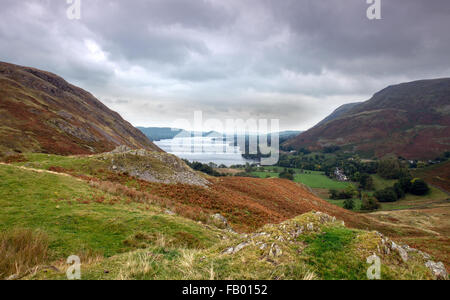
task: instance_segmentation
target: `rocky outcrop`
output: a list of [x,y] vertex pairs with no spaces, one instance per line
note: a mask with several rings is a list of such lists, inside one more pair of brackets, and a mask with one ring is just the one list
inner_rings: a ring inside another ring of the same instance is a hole
[[404,263],[408,262],[411,254],[416,254],[420,257],[425,261],[425,266],[430,269],[433,274],[435,279],[442,280],[448,279],[448,275],[445,266],[442,262],[437,262],[431,261],[431,256],[428,254],[417,249],[411,247],[407,245],[399,245],[385,236],[378,232],[375,233],[381,238],[382,246],[379,252],[386,255],[390,255],[394,253],[398,254],[401,259]]
[[127,146],[122,145],[110,152],[99,155],[99,158],[108,162],[112,171],[120,173],[125,173],[131,176],[150,182],[155,182],[169,184],[185,184],[206,187],[209,185],[209,181],[194,171],[189,167],[180,159],[173,155],[161,152],[150,151],[143,149],[134,150]]
[[[292,249],[297,249],[297,255],[302,253],[305,246],[301,241],[308,236],[320,236],[323,228],[338,227],[345,227],[344,223],[327,214],[319,212],[311,212],[277,225],[266,225],[258,231],[252,234],[247,234],[241,235],[239,242],[234,245],[229,246],[222,251],[222,255],[241,255],[242,252],[249,251],[259,251],[262,255],[262,259],[271,261],[275,259],[281,259],[284,255],[288,253],[292,256]],[[382,258],[382,263],[391,264],[403,267],[407,269],[412,265],[416,265],[421,264],[425,273],[431,272],[435,279],[447,279],[448,277],[444,264],[440,262],[437,263],[431,260],[431,256],[419,250],[412,248],[407,245],[399,245],[382,234],[378,232],[370,232],[360,231],[359,236],[361,241],[355,249],[362,259],[371,255],[375,255]],[[428,277],[432,278],[429,273]]]
[[446,280],[448,279],[448,275],[445,267],[443,263],[441,262],[437,263],[432,261],[428,261],[425,265],[430,269],[436,278],[436,279],[441,280]]

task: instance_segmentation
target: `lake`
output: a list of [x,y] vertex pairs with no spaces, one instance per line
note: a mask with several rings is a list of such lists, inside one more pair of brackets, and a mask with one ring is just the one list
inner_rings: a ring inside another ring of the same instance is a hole
[[237,146],[231,145],[221,139],[206,137],[190,137],[186,138],[181,138],[169,139],[153,142],[163,150],[191,162],[197,161],[203,163],[214,163],[218,165],[222,164],[227,166],[236,165],[245,165],[247,162],[254,163],[254,161],[244,159],[241,154],[240,148]]

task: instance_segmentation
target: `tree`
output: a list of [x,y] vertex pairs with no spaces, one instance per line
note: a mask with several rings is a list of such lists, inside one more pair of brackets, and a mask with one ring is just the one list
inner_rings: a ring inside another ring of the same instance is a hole
[[369,211],[373,211],[379,209],[380,205],[377,200],[373,197],[369,197],[368,195],[363,195],[361,207],[361,210]]
[[383,190],[380,190],[374,193],[376,194],[374,195],[379,202],[396,202],[398,199],[397,193],[393,187],[390,187]]
[[365,190],[373,190],[374,186],[373,178],[368,174],[366,173],[359,175],[359,179],[360,187]]
[[400,183],[395,183],[393,187],[397,195],[397,198],[400,199],[404,198],[405,196],[405,192],[401,186]]
[[325,147],[323,150],[323,153],[329,154],[334,153],[340,150],[341,148],[338,146],[328,146],[329,147]]
[[399,179],[399,184],[401,188],[404,192],[405,193],[409,193],[412,185],[412,180],[414,179],[410,176],[404,176]]
[[286,179],[293,181],[294,180],[294,176],[295,172],[291,169],[286,169],[281,173],[279,174],[279,178]]
[[353,199],[346,199],[344,202],[344,208],[348,210],[353,210],[355,206],[354,201]]
[[246,173],[250,173],[254,171],[253,166],[248,163],[246,163],[245,171]]
[[330,199],[338,199],[338,191],[334,189],[330,189],[332,190],[329,190],[329,193]]
[[399,179],[399,178],[408,174],[408,170],[403,167],[398,159],[390,158],[389,159],[385,159],[380,161],[378,167],[378,174],[382,177],[386,179]]
[[418,196],[424,195],[428,193],[430,189],[428,185],[424,180],[416,178],[412,182],[411,188],[410,192],[415,195],[420,195]]
[[329,191],[330,199],[338,200],[341,199],[352,199],[356,192],[353,186],[351,185],[350,185],[344,190],[340,190],[340,191],[333,189],[332,189]]

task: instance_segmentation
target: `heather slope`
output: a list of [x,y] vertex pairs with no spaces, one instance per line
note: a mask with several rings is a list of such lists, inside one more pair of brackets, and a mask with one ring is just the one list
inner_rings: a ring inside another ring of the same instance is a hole
[[303,147],[318,149],[331,145],[340,145],[346,150],[355,151],[370,156],[381,157],[388,154],[394,154],[413,159],[433,159],[450,149],[450,79],[424,80],[391,86],[377,93],[368,101],[358,105],[343,114],[327,122],[322,123],[293,139],[288,141],[284,144],[299,149]]
[[112,150],[119,145],[125,145],[135,148],[142,148],[156,150],[160,150],[153,144],[138,130],[104,105],[91,94],[71,84],[54,74],[39,70],[0,62],[0,152],[39,152],[61,154],[83,154],[98,153]]

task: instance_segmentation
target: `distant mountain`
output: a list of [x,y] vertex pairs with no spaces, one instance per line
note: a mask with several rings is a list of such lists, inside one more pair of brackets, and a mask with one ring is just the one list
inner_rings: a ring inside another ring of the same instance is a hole
[[189,133],[181,129],[175,129],[163,127],[152,127],[148,128],[144,127],[136,127],[152,141],[158,141],[166,139],[172,139],[181,133],[185,133],[187,134]]
[[119,145],[126,145],[130,147],[161,151],[138,130],[104,105],[91,94],[67,82],[62,78],[54,74],[36,69],[0,62],[0,152],[39,152],[68,155],[73,154],[87,154],[103,152],[112,150]]
[[423,80],[391,86],[375,94],[369,101],[357,104],[350,108],[346,107],[339,109],[325,121],[320,123],[315,127],[284,143],[284,146],[299,149],[304,147],[313,150],[321,149],[326,146],[335,145],[341,146],[345,150],[358,152],[364,155],[381,157],[387,154],[394,154],[413,159],[432,159],[450,149],[450,79]]
[[196,136],[211,137],[218,137],[223,136],[219,133],[214,131],[204,132],[188,131],[181,129],[172,128],[166,127],[136,127],[152,141],[158,141],[166,139],[172,139],[176,137],[180,138],[181,137],[192,137]]
[[[166,139],[172,139],[176,137],[189,137],[199,135],[206,137],[207,136],[216,138],[227,137],[222,134],[214,131],[206,132],[201,133],[192,131],[187,131],[182,129],[178,129],[165,127],[136,127],[143,133],[152,141],[158,141]],[[297,135],[301,133],[301,131],[283,131],[278,133],[281,141],[286,139]],[[247,139],[250,134],[246,134]]]

